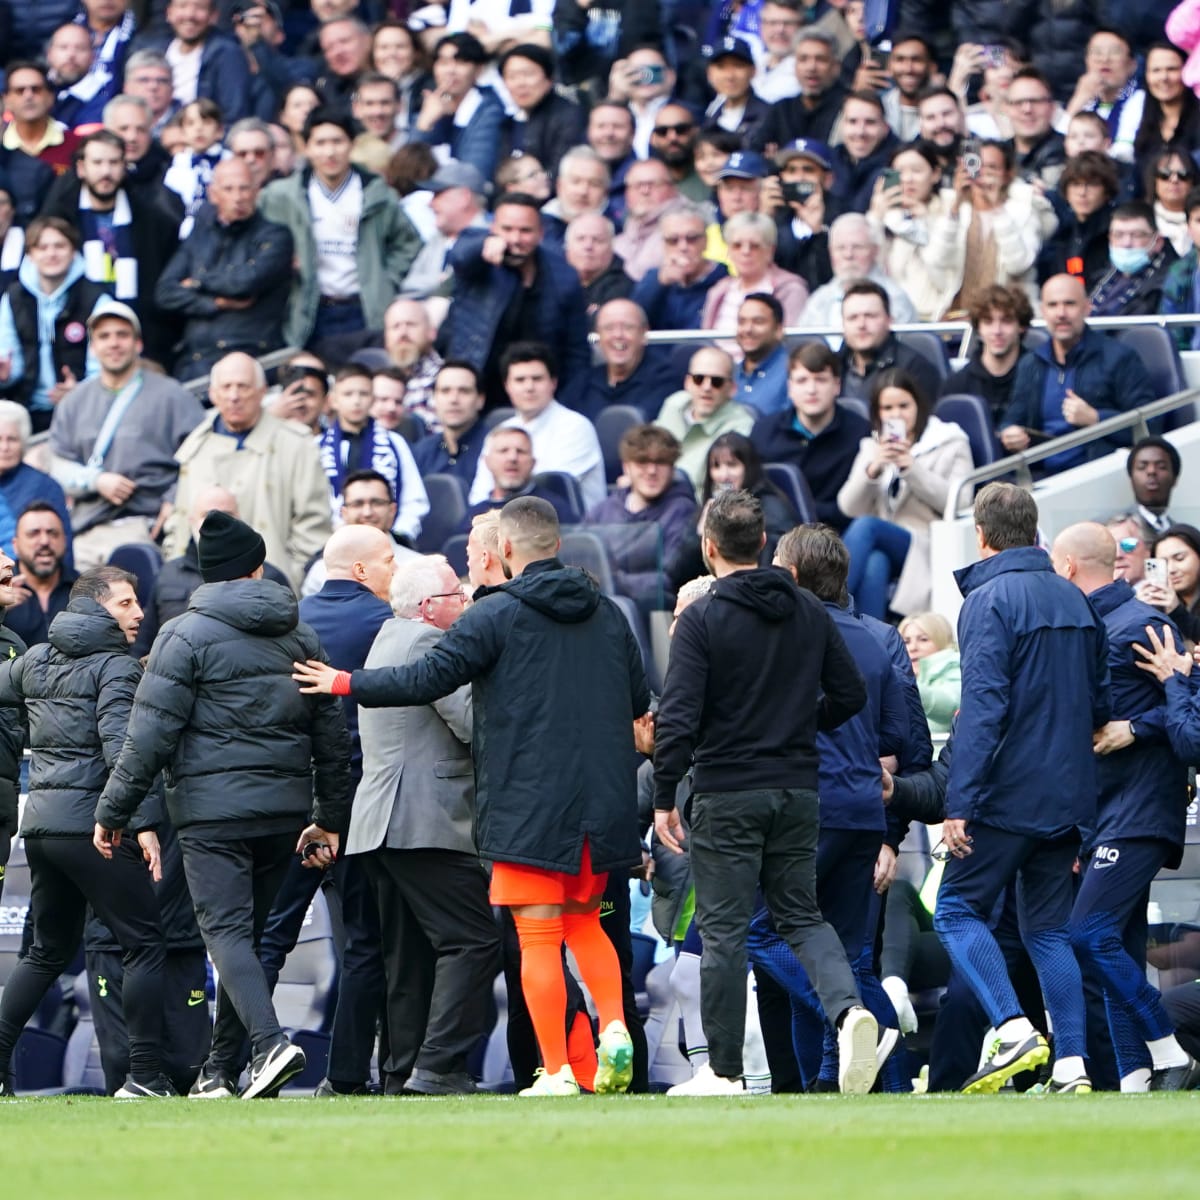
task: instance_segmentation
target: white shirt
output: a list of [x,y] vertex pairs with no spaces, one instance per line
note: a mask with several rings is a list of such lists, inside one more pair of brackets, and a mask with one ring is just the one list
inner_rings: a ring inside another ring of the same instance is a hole
[[648,159],[650,152],[650,139],[658,112],[670,102],[670,96],[660,96],[648,102],[644,107],[631,105],[635,126],[633,149],[638,159]]
[[308,195],[316,253],[316,262],[319,293],[322,297],[345,298],[358,296],[360,291],[357,263],[358,232],[363,206],[363,188],[360,176],[352,170],[335,193],[330,194],[314,175],[309,182]]
[[[407,442],[399,435],[390,431],[381,431],[386,433],[399,462],[400,472],[400,501],[392,529],[395,534],[415,540],[420,534],[422,519],[430,510],[430,502],[421,476]],[[331,492],[332,519],[336,529],[341,523],[342,496]],[[347,463],[350,446],[348,437],[343,436],[341,447],[342,466]],[[319,447],[320,436],[315,439]]]
[[[528,421],[518,416],[503,422],[499,428],[512,427],[522,428],[531,436],[535,472],[557,471],[572,475],[580,484],[586,508],[591,508],[605,498],[607,490],[603,456],[594,427],[587,418],[553,400],[542,412]],[[469,496],[469,503],[474,505],[488,498],[495,486],[495,480],[481,455]]]
[[800,95],[801,89],[795,73],[795,55],[788,55],[773,67],[767,67],[764,62],[760,64],[751,86],[757,95],[766,102],[772,103]]
[[184,51],[178,39],[172,39],[165,52],[165,56],[172,71],[173,93],[175,100],[180,104],[187,104],[197,99],[197,94],[203,44],[190,51]]

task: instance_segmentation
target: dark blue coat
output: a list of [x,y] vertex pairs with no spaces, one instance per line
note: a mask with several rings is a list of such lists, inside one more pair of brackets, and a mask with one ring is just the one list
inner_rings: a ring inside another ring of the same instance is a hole
[[[238,40],[232,36],[213,30],[205,40],[202,50],[197,87],[197,98],[212,99],[220,108],[225,129],[241,118],[251,115],[251,77],[245,54]],[[164,54],[175,36],[169,28],[157,33],[152,33],[136,39],[130,52],[148,49]]]
[[640,410],[644,421],[651,422],[657,417],[664,400],[682,387],[682,380],[670,354],[662,347],[649,347],[635,371],[626,379],[614,385],[609,385],[606,364],[592,366],[588,374],[586,389],[579,401],[578,410],[593,421],[607,406],[617,404],[630,405]]
[[723,264],[714,263],[706,274],[694,283],[664,285],[659,282],[657,269],[651,269],[637,282],[630,298],[646,312],[650,328],[654,330],[670,330],[699,328],[703,305],[710,288],[730,273]]
[[1143,660],[1131,649],[1134,643],[1146,644],[1146,625],[1169,626],[1180,647],[1178,633],[1161,612],[1136,599],[1130,584],[1120,579],[1089,594],[1089,600],[1104,622],[1107,631],[1113,719],[1133,721],[1135,744],[1097,759],[1099,791],[1094,843],[1098,844],[1114,838],[1161,838],[1181,847],[1184,841],[1187,804],[1187,770],[1182,761],[1173,753],[1168,738],[1164,690],[1153,675],[1136,665]]
[[1200,672],[1194,671],[1187,676],[1176,673],[1165,683],[1166,706],[1166,729],[1176,755],[1192,766],[1200,766]]
[[[343,670],[362,669],[380,627],[393,616],[390,605],[378,598],[360,583],[350,580],[328,579],[317,593],[300,600],[299,617],[315,630],[327,655]],[[358,728],[358,706],[353,697],[343,697],[342,702],[351,741],[351,769],[355,786],[362,777],[362,754]]]
[[[486,365],[504,312],[516,301],[521,286],[519,273],[510,267],[489,265],[480,254],[489,230],[465,230],[448,253],[448,262],[455,275],[453,302],[442,328],[445,344],[443,358],[463,358],[482,371]],[[583,292],[577,275],[560,253],[541,245],[537,250],[539,311],[537,324],[544,342],[553,350],[559,369],[558,400],[567,406],[577,409],[590,364],[589,329]]]
[[879,760],[881,756],[902,754],[909,731],[909,712],[893,663],[876,634],[847,610],[829,602],[824,603],[867,685],[867,703],[858,713],[832,731],[818,733],[820,818],[821,828],[852,829],[884,833],[886,828]]
[[948,817],[973,821],[1010,832],[1049,838],[1092,826],[1095,816],[1096,774],[1091,734],[1110,718],[1107,640],[1102,622],[1078,588],[1055,575],[1047,553],[1033,546],[1005,550],[954,573],[965,599],[958,628],[962,665],[962,696],[946,810]]
[[465,491],[470,489],[476,474],[479,456],[488,431],[484,423],[480,421],[458,437],[456,454],[451,454],[441,433],[431,433],[420,439],[412,448],[413,457],[421,476],[437,473],[454,475],[463,485]]
[[[500,133],[505,120],[505,109],[499,98],[491,88],[479,87],[480,103],[465,126],[456,126],[453,117],[444,117],[437,122],[430,131],[422,131],[413,123],[409,135],[411,141],[424,143],[432,147],[446,146],[452,159],[476,166],[484,180],[490,180],[495,173]],[[418,96],[416,112],[420,110],[420,100]]]

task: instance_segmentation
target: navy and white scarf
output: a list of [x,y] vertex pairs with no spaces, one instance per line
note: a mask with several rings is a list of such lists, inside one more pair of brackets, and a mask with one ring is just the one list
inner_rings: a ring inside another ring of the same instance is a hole
[[93,208],[90,195],[85,188],[81,190],[79,205],[79,225],[83,240],[82,250],[87,278],[92,282],[108,287],[118,300],[136,300],[138,296],[138,265],[133,245],[131,208],[125,190],[118,191],[114,208],[111,213],[111,224],[102,223]]
[[342,496],[346,477],[359,470],[374,470],[387,479],[394,500],[399,504],[401,492],[401,467],[399,458],[388,430],[370,418],[359,436],[347,435],[336,420],[322,433],[319,446],[322,466],[335,496]]

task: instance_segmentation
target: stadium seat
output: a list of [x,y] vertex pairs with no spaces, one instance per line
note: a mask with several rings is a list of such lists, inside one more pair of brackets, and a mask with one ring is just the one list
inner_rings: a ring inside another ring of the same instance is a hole
[[847,410],[855,413],[866,420],[870,421],[870,412],[868,403],[864,400],[858,397],[850,396],[842,396],[837,399],[837,404]]
[[163,564],[162,556],[156,545],[149,543],[127,543],[114,548],[107,563],[127,571],[135,576],[137,580],[136,592],[139,605],[145,609],[153,590],[154,584]]
[[92,1015],[91,999],[86,972],[81,972],[76,978],[73,990],[73,997],[78,1014],[78,1021],[67,1042],[62,1072],[64,1088],[77,1093],[102,1094],[106,1093],[106,1082]]
[[543,492],[551,493],[558,499],[564,524],[576,524],[582,521],[586,512],[586,506],[580,484],[575,477],[564,472],[548,471],[533,475],[532,483]]
[[1049,336],[1046,330],[1041,328],[1035,329],[1032,328],[1027,330],[1022,340],[1022,343],[1026,351],[1034,351],[1049,340]]
[[620,475],[622,470],[618,449],[621,438],[628,429],[644,423],[642,413],[636,408],[629,405],[614,404],[607,407],[600,412],[595,419],[594,424],[603,455],[607,482],[612,485]]
[[516,416],[516,410],[508,406],[502,406],[491,410],[484,415],[484,425],[489,432],[500,424]]
[[18,1093],[30,1092],[63,1087],[63,1067],[68,1041],[60,1036],[27,1026],[17,1041],[12,1060],[12,1069],[14,1085]]
[[916,331],[896,333],[898,341],[925,357],[937,370],[941,379],[945,379],[949,373],[949,367],[945,344],[939,336],[930,332]]
[[570,529],[563,531],[559,558],[565,564],[583,568],[590,572],[604,592],[611,597],[615,592],[613,574],[607,550],[601,538],[594,533],[584,530]]
[[458,577],[462,578],[467,575],[467,550],[468,534],[456,534],[445,542],[442,547],[441,552],[446,558]]
[[[1156,398],[1160,399],[1184,390],[1188,387],[1184,377],[1181,359],[1173,338],[1168,330],[1157,326],[1135,326],[1117,331],[1115,338],[1136,353],[1147,370]],[[1162,430],[1176,429],[1195,421],[1195,405],[1188,405],[1160,419]]]
[[622,612],[630,626],[640,649],[649,687],[656,693],[661,690],[661,680],[653,656],[645,623],[636,603],[629,597],[617,595],[612,597],[613,601]]
[[354,351],[348,362],[363,366],[373,372],[387,370],[395,365],[392,361],[386,349],[379,347],[366,346]]
[[13,840],[9,861],[5,870],[3,902],[0,906],[0,995],[18,960],[29,903],[31,886],[29,870],[25,855],[23,839],[19,837]]
[[976,467],[986,466],[996,461],[1000,454],[991,414],[987,402],[978,396],[966,393],[955,393],[943,397],[935,404],[933,412],[942,420],[958,424],[968,436],[973,460]]
[[447,539],[459,532],[467,514],[467,506],[462,486],[458,479],[448,474],[436,473],[423,477],[431,508],[423,519],[421,532],[417,540],[417,549],[424,554],[439,552]]
[[310,1096],[315,1088],[326,1076],[331,1038],[329,1034],[311,1030],[297,1030],[291,1036],[293,1042],[301,1047],[304,1052],[306,1061],[305,1069],[291,1080],[285,1092],[294,1091],[300,1095]]
[[323,1031],[332,1019],[331,995],[336,979],[338,967],[333,941],[329,910],[323,892],[318,888],[307,914],[296,946],[288,956],[280,973],[274,994],[274,1002],[280,1024],[291,1031]]
[[773,484],[791,501],[802,523],[811,523],[817,520],[815,505],[810,489],[800,469],[792,463],[765,463],[764,470],[767,478]]

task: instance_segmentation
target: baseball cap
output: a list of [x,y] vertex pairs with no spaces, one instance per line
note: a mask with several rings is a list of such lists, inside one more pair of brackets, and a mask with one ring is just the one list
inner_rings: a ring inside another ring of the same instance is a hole
[[478,196],[485,196],[489,187],[478,168],[468,163],[451,160],[438,166],[436,172],[424,185],[424,189],[436,193],[458,187],[465,187]]
[[90,333],[96,324],[103,319],[112,318],[126,321],[133,329],[136,335],[140,338],[142,331],[139,318],[129,305],[107,297],[100,300],[87,321],[87,328]]
[[799,158],[806,158],[815,163],[824,170],[832,170],[831,152],[826,144],[816,139],[798,138],[789,143],[776,153],[776,163],[781,168],[794,159]]
[[758,153],[738,151],[731,154],[729,158],[716,174],[717,181],[728,178],[749,179],[764,179],[768,173],[765,161]]
[[750,65],[756,65],[752,50],[748,42],[741,38],[733,37],[727,37],[712,45],[704,45],[702,52],[703,56],[710,61],[716,61],[722,58],[731,57],[737,58]]

